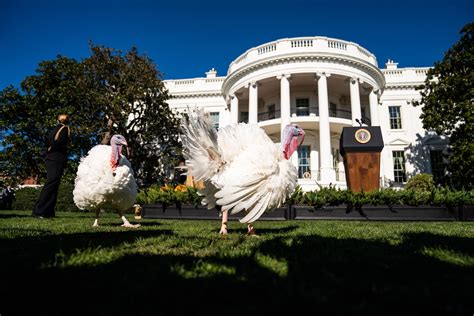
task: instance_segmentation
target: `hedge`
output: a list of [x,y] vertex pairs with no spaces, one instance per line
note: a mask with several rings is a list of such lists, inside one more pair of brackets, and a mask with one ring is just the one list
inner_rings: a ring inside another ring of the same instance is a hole
[[[349,211],[353,209],[359,210],[364,205],[385,205],[391,208],[396,205],[404,205],[415,206],[424,205],[443,206],[450,208],[466,205],[474,205],[474,190],[466,191],[456,191],[446,188],[434,188],[427,192],[425,187],[421,189],[407,189],[403,190],[383,189],[366,193],[337,189],[333,187],[323,188],[309,192],[303,192],[299,186],[284,204],[289,205],[295,204],[313,206],[315,210],[329,206],[346,205]],[[157,204],[174,205],[178,206],[182,204],[201,205],[202,197],[198,193],[196,188],[179,185],[175,187],[171,186],[160,186],[154,185],[146,189],[140,190],[137,197],[137,203],[142,205]],[[41,189],[23,188],[16,191],[16,200],[13,204],[13,210],[32,210]],[[74,205],[72,192],[74,184],[63,182],[60,186],[56,211],[81,211]]]
[[[288,205],[296,204],[313,206],[315,210],[328,206],[346,205],[348,210],[359,209],[364,205],[387,205],[390,209],[395,205],[403,205],[416,206],[423,205],[444,206],[450,208],[457,206],[470,205],[474,205],[474,190],[466,191],[456,191],[446,188],[434,188],[430,191],[426,191],[426,187],[405,190],[381,189],[377,191],[367,192],[353,192],[349,190],[343,190],[333,187],[321,188],[317,190],[309,192],[303,192],[300,186],[295,191],[287,200],[285,204]],[[137,203],[142,205],[153,204],[177,205],[182,204],[200,205],[202,198],[195,188],[178,185],[177,187],[167,186],[153,186],[140,192],[137,198]]]
[[[34,207],[38,197],[41,191],[42,187],[36,188],[29,187],[25,187],[15,191],[16,199],[11,207],[15,210],[23,210],[32,211]],[[72,193],[75,185],[67,182],[62,182],[59,188],[57,202],[55,209],[57,211],[80,211],[75,205],[73,199],[73,195]]]

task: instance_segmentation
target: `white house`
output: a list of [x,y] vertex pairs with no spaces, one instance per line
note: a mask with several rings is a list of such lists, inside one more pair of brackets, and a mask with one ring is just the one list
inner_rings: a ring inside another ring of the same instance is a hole
[[334,184],[342,188],[346,187],[343,160],[339,153],[339,140],[343,126],[360,126],[357,121],[381,127],[385,146],[381,154],[381,186],[401,185],[412,175],[421,172],[442,173],[442,150],[446,147],[447,141],[432,135],[423,129],[420,117],[421,107],[413,107],[412,102],[420,99],[420,94],[414,88],[424,82],[428,68],[398,68],[396,63],[389,60],[383,69],[379,68],[376,57],[366,49],[355,43],[326,37],[305,37],[276,40],[247,50],[230,64],[226,76],[218,76],[215,69],[206,72],[206,77],[175,80],[166,80],[165,84],[172,97],[168,102],[171,108],[181,111],[194,106],[206,108],[218,128],[232,123],[245,122],[258,124],[276,144],[280,141],[280,132],[287,123],[298,123],[306,132],[304,143],[292,157],[292,161],[299,171],[299,183],[304,190],[314,190],[320,185]]

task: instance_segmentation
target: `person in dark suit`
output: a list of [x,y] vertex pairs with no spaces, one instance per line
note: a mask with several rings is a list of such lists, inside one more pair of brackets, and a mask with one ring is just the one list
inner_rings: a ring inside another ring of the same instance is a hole
[[49,134],[46,143],[45,164],[47,172],[47,178],[32,213],[33,216],[39,218],[50,218],[55,217],[55,209],[60,181],[67,163],[68,147],[70,140],[70,129],[68,125],[69,121],[69,116],[66,114],[61,114],[57,116],[58,124]]
[[15,199],[15,193],[13,189],[12,189],[10,185],[7,186],[7,187],[2,190],[2,195],[3,205],[4,209],[9,210],[13,209],[12,208],[12,204]]

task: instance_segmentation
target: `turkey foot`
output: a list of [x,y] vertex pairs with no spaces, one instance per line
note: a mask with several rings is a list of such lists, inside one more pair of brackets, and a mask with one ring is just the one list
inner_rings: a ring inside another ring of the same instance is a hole
[[249,224],[248,226],[248,230],[247,235],[250,236],[254,236],[258,237],[258,234],[257,236],[256,231],[254,227],[252,226],[254,225]]
[[129,222],[127,222],[121,225],[122,227],[137,228],[141,226],[140,224],[132,224]]
[[219,232],[219,234],[223,235],[227,235],[228,234],[227,227],[227,223],[222,223],[221,228]]

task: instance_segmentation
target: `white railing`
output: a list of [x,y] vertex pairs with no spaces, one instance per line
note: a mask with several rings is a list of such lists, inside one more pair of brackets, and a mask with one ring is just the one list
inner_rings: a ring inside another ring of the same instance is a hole
[[327,43],[329,48],[331,48],[343,50],[347,50],[347,44],[341,41],[329,40]]
[[[311,181],[309,180],[321,181],[321,173],[319,169],[315,169],[310,171],[305,172],[305,174],[302,179],[299,177],[300,182],[303,181]],[[339,182],[346,182],[346,178],[345,171],[341,171],[337,169],[333,169],[334,174],[335,172],[336,181]]]
[[304,53],[334,53],[340,55],[345,55],[363,60],[377,67],[377,62],[375,56],[366,49],[355,43],[341,40],[322,37],[305,37],[301,38],[283,39],[258,46],[250,49],[235,59],[230,65],[228,71],[228,75],[238,69],[255,62],[267,58],[282,55]]
[[271,52],[276,50],[276,44],[269,44],[271,45],[267,45],[258,49],[258,53],[259,55]]
[[429,68],[425,67],[426,68],[408,68],[392,69],[388,70],[386,69],[382,69],[382,73],[384,74],[387,84],[409,83],[413,84],[414,83],[422,83],[425,79],[427,75]]
[[205,79],[205,82],[208,83],[214,83],[218,82],[222,83],[224,80],[224,78],[213,78],[211,79]]
[[383,70],[383,72],[386,76],[390,76],[401,77],[403,76],[403,70]]
[[247,53],[246,53],[242,55],[234,61],[236,62],[234,63],[240,63],[244,61],[245,61],[246,57],[247,57]]
[[313,47],[313,40],[311,39],[303,39],[301,40],[292,40],[291,43],[291,47]]
[[201,78],[178,80],[165,80],[164,82],[166,87],[171,94],[176,93],[182,93],[205,92],[220,92],[224,81],[226,77],[217,77],[215,78]]
[[371,54],[372,55],[369,51],[362,47],[359,46],[357,47],[359,52],[364,55],[370,58]]
[[175,83],[173,84],[178,85],[190,85],[194,84],[194,80],[178,80],[173,82]]
[[427,76],[428,68],[424,68],[426,69],[416,69],[415,71],[416,75],[422,76],[426,77]]

